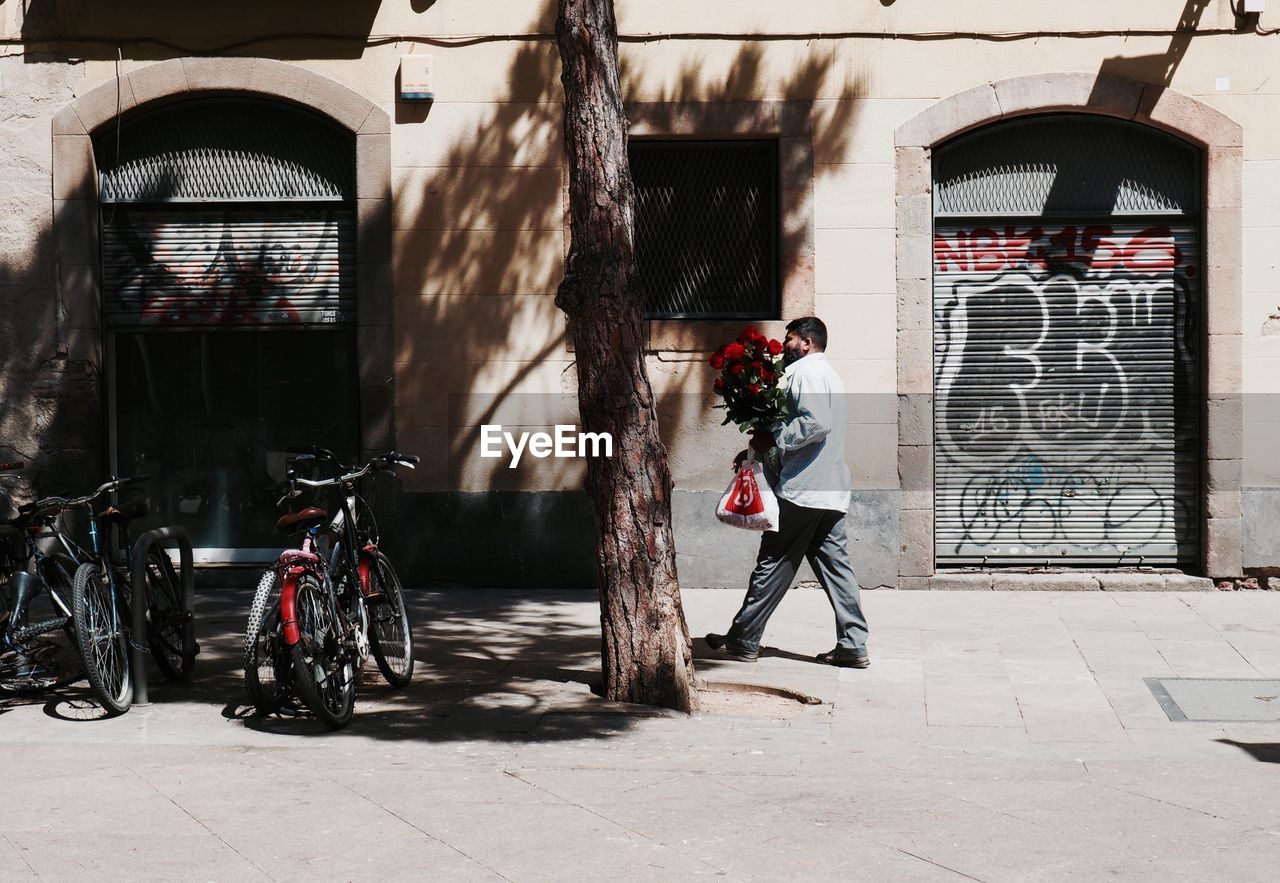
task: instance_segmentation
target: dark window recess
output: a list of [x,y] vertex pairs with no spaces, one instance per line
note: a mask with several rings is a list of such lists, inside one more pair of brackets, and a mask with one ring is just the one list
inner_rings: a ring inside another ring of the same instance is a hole
[[778,235],[778,159],[775,141],[706,142],[688,141],[631,141],[629,154],[637,195],[637,259],[647,294],[646,318],[776,318],[779,310]]
[[358,456],[359,407],[355,342],[352,330],[308,330],[187,332],[166,330],[115,334],[116,436],[120,474],[150,474],[148,489],[152,512],[138,529],[175,523],[188,529],[196,546],[216,548],[272,548],[281,544],[274,523],[281,513],[274,495],[265,489],[283,477],[287,447],[317,444],[328,447],[348,463]]

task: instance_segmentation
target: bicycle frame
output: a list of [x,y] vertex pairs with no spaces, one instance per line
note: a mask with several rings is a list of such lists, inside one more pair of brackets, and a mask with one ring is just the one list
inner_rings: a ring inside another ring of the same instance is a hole
[[[45,562],[55,560],[52,554],[41,548],[40,540],[54,540],[56,548],[65,553],[75,567],[91,559],[91,553],[74,542],[58,524],[66,507],[61,500],[55,499],[41,501],[45,508],[57,506],[56,514],[51,516],[32,515],[29,522],[23,524],[21,518],[14,526],[23,533],[27,553],[26,560],[34,562],[34,577],[40,581],[40,590],[46,590],[57,612],[63,617],[71,618],[72,612],[69,599],[64,599],[57,586],[48,578]],[[27,623],[27,608],[19,609],[16,597],[4,635],[6,640],[15,640],[24,634],[32,636],[61,627],[55,620],[32,624]]]
[[[296,596],[299,579],[305,574],[313,575],[326,589],[335,588],[341,565],[350,576],[344,583],[343,593],[347,603],[334,612],[349,627],[354,617],[362,630],[367,628],[368,617],[364,609],[364,597],[368,592],[372,575],[373,554],[377,551],[377,544],[370,541],[361,546],[357,529],[355,481],[371,472],[370,465],[355,472],[333,479],[318,481],[295,478],[297,484],[317,488],[336,487],[340,489],[339,508],[324,529],[328,533],[340,533],[340,538],[335,541],[327,560],[317,552],[319,526],[307,530],[301,549],[287,550],[281,554],[276,566],[281,584],[281,624],[286,644],[292,646],[300,640],[297,622]],[[361,657],[367,655],[366,638],[360,642]]]

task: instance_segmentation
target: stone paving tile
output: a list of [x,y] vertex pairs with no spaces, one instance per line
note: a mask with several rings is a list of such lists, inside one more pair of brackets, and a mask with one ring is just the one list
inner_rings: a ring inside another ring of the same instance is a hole
[[1124,727],[1105,696],[1093,683],[1086,686],[1050,686],[1040,685],[1020,692],[1018,701],[1029,739],[1036,742],[1056,741],[1067,742],[1121,741],[1125,739]]
[[1187,639],[1151,637],[1152,643],[1179,677],[1215,678],[1252,678],[1261,676],[1260,672],[1228,642],[1220,637],[1213,638]]
[[1250,630],[1225,630],[1220,632],[1222,638],[1226,640],[1237,653],[1257,671],[1260,676],[1269,677],[1280,677],[1280,635],[1269,634]]
[[925,635],[923,641],[923,660],[926,677],[945,676],[1002,677],[1005,673],[1004,662],[998,642],[993,638],[953,632],[930,632]]
[[[599,813],[657,841],[676,845],[682,853],[704,864],[714,873],[752,879],[838,879],[866,866],[911,874],[907,879],[938,879],[932,869],[916,868],[916,860],[858,836],[863,826],[840,817],[838,808],[825,801],[809,803],[789,799],[782,806],[760,796],[743,782],[724,777],[687,779],[657,784],[632,801],[592,806]],[[676,802],[709,808],[706,813],[672,814],[670,807]],[[827,848],[824,843],[843,845],[840,849]]]
[[1274,799],[1280,784],[1280,769],[1273,765],[1216,764],[1211,767],[1193,764],[1177,764],[1158,769],[1132,761],[1090,764],[1089,775],[1092,780],[1120,790],[1208,815],[1220,817],[1247,826],[1259,826],[1265,829],[1280,830],[1280,802]]
[[933,675],[926,672],[926,715],[929,726],[966,726],[1011,727],[1021,730],[1024,726],[1013,686],[1004,674],[989,675],[961,672]]
[[1143,632],[1135,630],[1100,631],[1088,629],[1073,629],[1071,635],[1074,643],[1090,670],[1098,677],[1130,675],[1138,677],[1155,677],[1173,673],[1173,669],[1157,647]]

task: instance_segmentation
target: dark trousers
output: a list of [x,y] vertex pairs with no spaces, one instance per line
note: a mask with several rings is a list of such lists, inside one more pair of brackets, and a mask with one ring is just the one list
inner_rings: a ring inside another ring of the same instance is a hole
[[779,498],[779,531],[763,533],[756,565],[751,575],[748,592],[728,634],[745,648],[759,649],[768,620],[792,584],[802,560],[807,557],[835,612],[837,646],[864,651],[869,629],[860,605],[860,589],[849,559],[844,512],[802,507]]

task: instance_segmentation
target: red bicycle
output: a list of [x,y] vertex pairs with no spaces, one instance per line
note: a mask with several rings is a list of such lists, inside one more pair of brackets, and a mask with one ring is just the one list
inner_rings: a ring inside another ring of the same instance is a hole
[[[408,685],[413,671],[413,640],[400,581],[385,554],[378,548],[376,524],[356,485],[360,480],[382,470],[394,474],[394,466],[414,467],[419,457],[393,452],[373,459],[357,470],[345,466],[328,450],[321,448],[289,449],[294,456],[280,506],[302,493],[304,488],[338,490],[338,508],[332,518],[326,510],[311,506],[279,518],[277,528],[302,537],[298,548],[286,550],[260,580],[250,612],[245,641],[245,683],[250,702],[260,714],[275,713],[298,698],[320,720],[335,730],[348,724],[354,711],[355,691],[366,658],[372,654],[384,678],[395,689]],[[333,477],[314,480],[298,477],[292,468],[304,463],[338,471]]]

